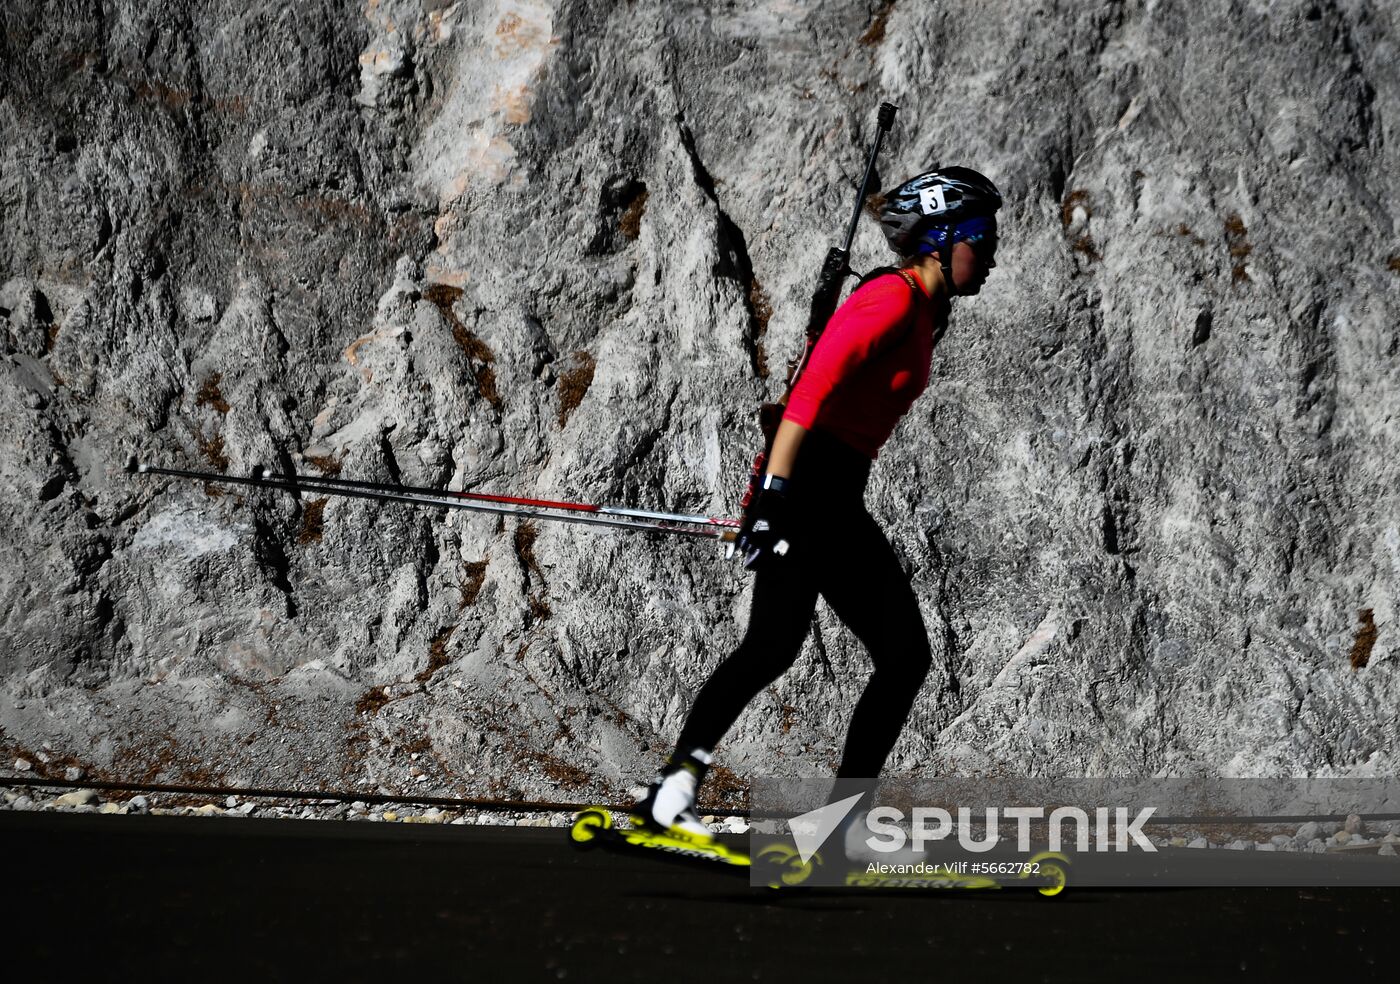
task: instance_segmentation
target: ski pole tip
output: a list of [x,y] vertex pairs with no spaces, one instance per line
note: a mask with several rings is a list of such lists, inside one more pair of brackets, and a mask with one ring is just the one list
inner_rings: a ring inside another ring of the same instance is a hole
[[132,455],[127,460],[125,466],[126,472],[130,474],[144,474],[147,470],[147,466],[139,462],[136,456]]

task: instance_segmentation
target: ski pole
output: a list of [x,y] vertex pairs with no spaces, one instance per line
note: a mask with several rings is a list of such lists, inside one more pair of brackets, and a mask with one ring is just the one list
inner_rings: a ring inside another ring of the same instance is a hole
[[463,500],[437,494],[379,489],[311,487],[304,483],[258,477],[245,477],[183,469],[166,468],[132,462],[128,463],[127,470],[135,474],[152,475],[299,493],[315,491],[331,495],[468,511],[483,512],[529,519],[539,519],[636,531],[665,533],[726,541],[734,540],[735,530],[728,528],[691,528],[663,523],[605,518],[593,515],[559,515],[525,507]]
[[260,466],[258,473],[265,479],[328,488],[346,488],[422,494],[551,509],[633,517],[643,519],[714,526],[737,527],[739,520],[647,510],[625,507],[451,490],[441,490],[412,486],[393,486],[356,480],[298,474],[279,474]]

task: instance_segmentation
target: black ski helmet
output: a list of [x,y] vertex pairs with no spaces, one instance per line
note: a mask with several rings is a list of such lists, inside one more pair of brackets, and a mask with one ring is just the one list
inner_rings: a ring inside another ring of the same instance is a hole
[[904,255],[915,241],[914,234],[929,225],[952,226],[969,217],[993,215],[1002,206],[1002,197],[994,184],[982,174],[969,168],[955,166],[935,169],[916,176],[885,195],[880,212],[880,221],[891,248]]
[[[886,193],[880,211],[880,221],[890,247],[901,256],[911,255],[924,234],[936,231],[939,244],[956,240],[956,225],[972,217],[993,217],[1004,201],[992,180],[973,169],[955,166],[943,168],[936,167]],[[941,263],[946,281],[951,291],[951,250],[941,250]]]

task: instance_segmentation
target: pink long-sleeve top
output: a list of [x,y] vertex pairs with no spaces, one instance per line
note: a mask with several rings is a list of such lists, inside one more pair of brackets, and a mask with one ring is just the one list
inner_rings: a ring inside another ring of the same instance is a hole
[[923,297],[918,297],[902,277],[893,273],[878,277],[856,290],[831,318],[789,399],[783,418],[808,429],[822,429],[874,459],[904,413],[927,386],[935,337],[934,310],[926,285],[913,273]]

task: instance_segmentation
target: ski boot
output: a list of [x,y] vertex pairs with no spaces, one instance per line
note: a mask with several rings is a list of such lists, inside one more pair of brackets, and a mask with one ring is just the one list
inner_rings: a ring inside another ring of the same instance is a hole
[[715,836],[700,820],[694,811],[696,792],[712,761],[711,753],[702,748],[693,748],[688,753],[671,755],[650,786],[644,798],[633,809],[630,817],[633,824],[650,833],[668,835],[703,846],[715,844]]
[[865,810],[853,811],[838,829],[833,840],[838,840],[848,861],[862,864],[923,865],[928,863],[929,853],[926,849],[913,847],[907,840],[903,846],[893,850],[880,850],[886,841],[874,838],[868,823],[869,812]]

